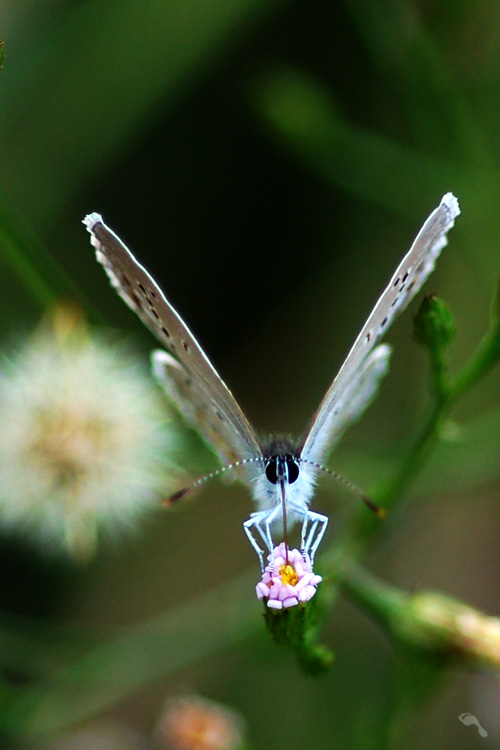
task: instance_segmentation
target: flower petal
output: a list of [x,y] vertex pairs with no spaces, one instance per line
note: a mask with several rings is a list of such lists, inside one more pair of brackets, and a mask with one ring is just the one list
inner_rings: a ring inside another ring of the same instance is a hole
[[282,609],[284,604],[280,601],[273,599],[269,599],[267,603],[268,608],[278,609]]

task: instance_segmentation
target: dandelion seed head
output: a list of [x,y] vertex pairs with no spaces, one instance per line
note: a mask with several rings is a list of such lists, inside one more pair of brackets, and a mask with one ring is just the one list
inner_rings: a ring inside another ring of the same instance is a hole
[[43,329],[30,339],[11,362],[0,370],[0,524],[4,531],[21,530],[32,535],[49,547],[64,547],[76,555],[89,555],[94,549],[99,528],[114,531],[130,525],[153,503],[165,480],[165,461],[170,443],[169,432],[162,417],[162,405],[146,378],[120,348],[73,330],[71,335],[57,336],[56,331]]

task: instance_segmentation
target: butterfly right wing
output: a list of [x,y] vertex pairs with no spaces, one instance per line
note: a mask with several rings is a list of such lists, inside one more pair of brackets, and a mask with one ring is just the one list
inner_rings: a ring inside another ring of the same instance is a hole
[[114,232],[105,225],[100,215],[93,213],[86,217],[84,223],[91,235],[91,241],[96,249],[97,260],[103,265],[113,287],[131,309],[136,313],[155,336],[179,361],[183,377],[183,407],[181,411],[185,416],[191,390],[197,415],[191,421],[194,426],[201,424],[201,414],[205,410],[207,419],[212,419],[217,425],[217,439],[208,438],[208,427],[203,434],[221,454],[223,460],[229,455],[239,460],[262,457],[262,453],[259,442],[252,428],[232,394],[214,368],[191,332],[180,316],[170,304],[157,284]]
[[329,433],[328,442],[328,450],[331,450],[342,436],[345,430],[359,419],[377,395],[380,383],[389,370],[389,362],[392,349],[388,344],[379,344],[364,361],[358,371],[346,385],[342,394],[342,398],[337,400],[332,417],[332,428]]
[[417,293],[434,268],[435,262],[442,249],[447,243],[447,232],[453,227],[455,218],[460,214],[458,200],[449,192],[442,199],[440,204],[431,214],[425,222],[409,250],[394,273],[387,287],[379,299],[354,343],[337,376],[328,390],[314,416],[301,447],[301,457],[311,461],[321,463],[329,449],[331,440],[336,430],[337,419],[344,423],[343,409],[349,409],[347,394],[351,388],[350,383],[357,378],[360,371],[364,368],[372,350],[397,316],[402,312]]

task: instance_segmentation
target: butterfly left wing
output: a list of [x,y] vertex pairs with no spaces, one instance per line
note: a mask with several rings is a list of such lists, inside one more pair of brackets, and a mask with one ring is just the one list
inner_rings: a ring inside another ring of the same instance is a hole
[[336,424],[339,419],[342,424],[346,421],[343,413],[344,409],[349,409],[349,400],[346,396],[349,392],[352,381],[357,379],[375,345],[385,333],[395,318],[403,311],[420,289],[434,268],[435,262],[442,249],[447,243],[447,233],[453,227],[455,218],[460,214],[458,202],[451,193],[447,193],[442,199],[440,204],[427,219],[407,253],[393,275],[387,287],[379,299],[352,347],[341,369],[326,394],[313,418],[300,449],[300,456],[310,461],[321,463],[329,449],[331,439],[336,430]]
[[222,449],[224,455],[233,455],[239,459],[259,458],[263,455],[259,442],[252,428],[232,394],[208,359],[192,333],[179,315],[168,301],[154,280],[113,231],[106,226],[99,214],[93,213],[86,217],[84,223],[91,235],[91,240],[96,250],[96,258],[103,266],[113,286],[125,302],[140,318],[161,343],[178,359],[182,369],[187,401],[189,388],[192,388],[198,411],[197,417],[191,420],[193,425],[203,409],[219,423],[218,439],[209,441],[218,449],[224,440],[227,448]]
[[[182,364],[164,350],[154,350],[151,355],[152,373],[167,395],[169,400],[188,424],[198,432],[210,448],[212,448],[220,458],[225,467],[241,460],[241,456],[231,446],[233,438],[230,432],[231,429],[227,423],[218,419],[210,403],[208,403],[202,389],[198,387]],[[260,461],[249,461],[234,470],[241,479],[251,482],[261,474],[262,469]]]

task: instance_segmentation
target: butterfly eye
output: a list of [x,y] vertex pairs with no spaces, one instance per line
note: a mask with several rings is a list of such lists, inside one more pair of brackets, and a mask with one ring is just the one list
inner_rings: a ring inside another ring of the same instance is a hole
[[271,484],[277,484],[278,480],[278,471],[277,467],[278,461],[278,457],[274,456],[268,461],[266,465],[265,470],[266,477]]
[[288,484],[294,483],[299,477],[299,465],[295,458],[291,455],[287,455],[283,456],[274,456],[268,460],[265,470],[266,477],[271,484],[277,484],[281,475],[284,477]]
[[288,477],[288,483],[292,484],[298,479],[299,475],[299,465],[296,459],[292,456],[286,456],[285,460],[286,460],[287,469]]

